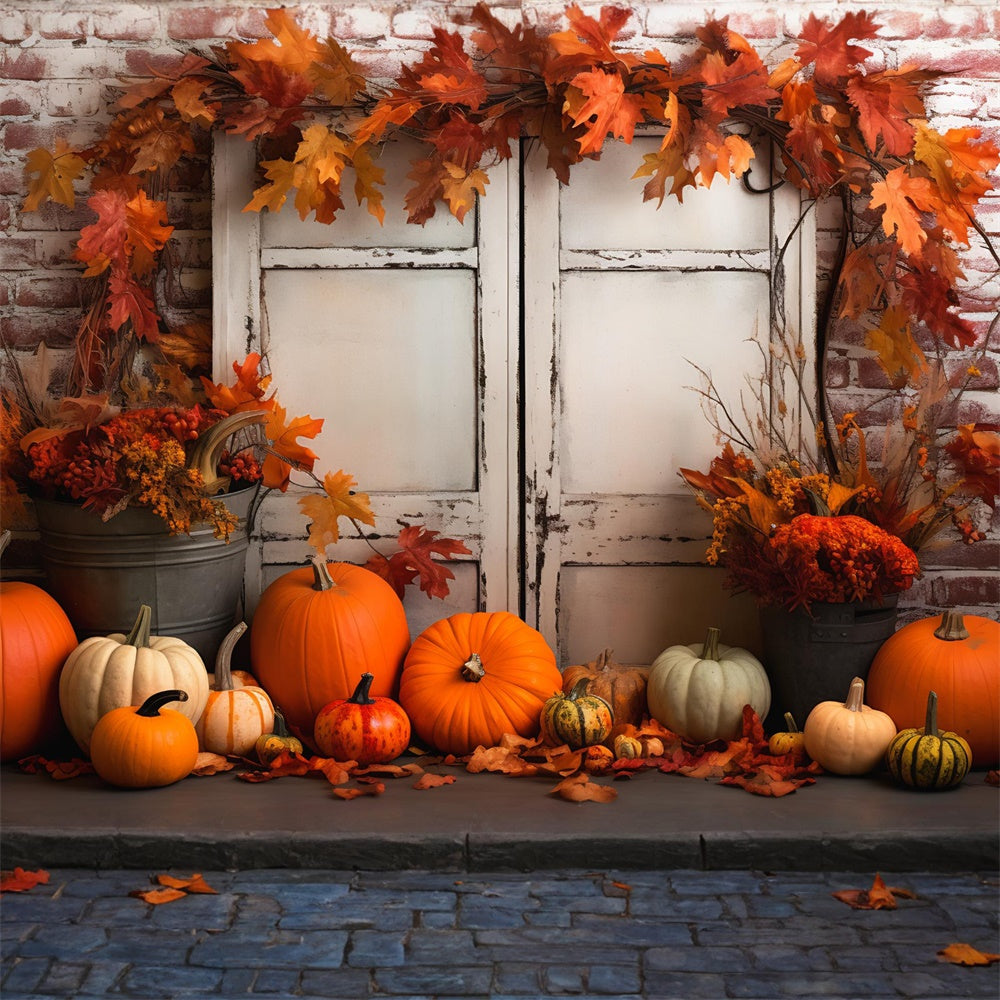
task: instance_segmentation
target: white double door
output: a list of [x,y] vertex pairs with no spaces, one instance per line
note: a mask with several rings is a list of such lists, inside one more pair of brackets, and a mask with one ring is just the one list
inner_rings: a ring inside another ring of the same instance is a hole
[[[454,611],[509,609],[545,633],[563,665],[586,660],[610,646],[622,662],[648,662],[668,643],[699,641],[708,624],[721,624],[734,645],[754,632],[755,613],[748,602],[727,597],[720,573],[701,563],[711,526],[678,477],[679,467],[705,468],[718,449],[700,406],[697,367],[709,371],[720,390],[735,399],[760,372],[772,308],[783,308],[787,322],[811,330],[811,295],[801,293],[800,271],[812,276],[810,233],[794,226],[801,205],[792,194],[750,195],[736,183],[685,193],[684,202],[642,203],[642,180],[629,180],[656,137],[642,137],[629,146],[608,144],[600,161],[579,164],[565,187],[544,167],[544,152],[525,143],[521,156],[492,169],[486,195],[462,225],[441,211],[423,227],[406,224],[403,203],[412,149],[401,143],[386,147],[386,224],[350,204],[331,226],[299,220],[290,204],[277,214],[243,213],[254,183],[252,154],[240,140],[220,139],[216,149],[214,229],[216,377],[227,378],[232,361],[255,349],[266,350],[280,401],[290,415],[324,417],[316,472],[347,470],[370,497],[377,519],[375,544],[388,552],[402,524],[419,524],[463,540],[473,554],[455,565],[450,597],[432,601],[412,587],[405,602],[413,631]],[[306,524],[291,493],[265,505],[248,571],[250,594],[306,557]],[[328,549],[329,558],[364,562],[371,550],[349,538]],[[783,299],[777,303],[769,291],[779,248],[793,229],[798,237],[781,257]]]

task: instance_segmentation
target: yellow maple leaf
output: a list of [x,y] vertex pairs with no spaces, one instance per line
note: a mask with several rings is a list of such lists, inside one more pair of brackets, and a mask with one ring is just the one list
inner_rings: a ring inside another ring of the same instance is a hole
[[24,203],[24,211],[35,211],[46,197],[71,208],[76,201],[72,182],[81,175],[86,162],[72,150],[64,140],[57,140],[55,154],[41,148],[33,150],[27,154],[25,171],[30,179],[28,195]]
[[367,493],[352,492],[356,482],[350,474],[338,469],[338,473],[327,473],[323,481],[324,496],[311,495],[301,498],[298,502],[303,514],[310,519],[309,544],[322,554],[328,544],[336,544],[339,540],[339,518],[343,516],[371,526],[375,525],[375,518],[370,508],[370,499]]
[[441,177],[443,195],[453,215],[462,223],[467,211],[475,205],[475,194],[485,195],[485,187],[489,182],[486,173],[480,169],[475,169],[470,172],[447,160],[444,164],[446,175]]
[[265,208],[275,212],[280,211],[294,182],[294,165],[291,161],[283,159],[262,161],[260,165],[263,169],[268,182],[255,190],[252,199],[242,210],[243,212],[252,211],[260,211]]
[[880,324],[867,332],[865,346],[876,352],[879,363],[894,386],[909,379],[915,384],[917,380],[928,368],[926,357],[913,338],[907,311],[897,304],[886,308],[881,317]]

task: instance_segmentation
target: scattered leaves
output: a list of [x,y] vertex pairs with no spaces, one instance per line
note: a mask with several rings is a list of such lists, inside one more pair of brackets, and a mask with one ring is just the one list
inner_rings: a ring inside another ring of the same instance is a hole
[[610,785],[593,782],[586,773],[577,773],[568,777],[551,789],[549,794],[558,796],[573,802],[582,802],[589,801],[603,803],[614,801],[618,795],[617,790]]
[[453,775],[443,775],[429,772],[425,772],[412,786],[414,789],[423,790],[431,789],[454,783],[458,779]]
[[167,874],[161,873],[152,877],[152,881],[160,888],[144,890],[133,890],[129,893],[130,897],[138,898],[152,905],[159,905],[175,901],[191,894],[216,894],[217,890],[206,883],[201,873],[195,873],[188,877],[178,877]]
[[32,774],[44,771],[55,780],[66,780],[95,772],[92,763],[78,758],[73,758],[68,761],[54,761],[39,755],[31,755],[18,761],[18,767],[22,772]]

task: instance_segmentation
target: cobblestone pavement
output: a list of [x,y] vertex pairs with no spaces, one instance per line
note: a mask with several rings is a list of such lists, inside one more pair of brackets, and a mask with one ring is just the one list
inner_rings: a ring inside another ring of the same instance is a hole
[[271,997],[501,997],[730,998],[832,997],[850,1000],[897,997],[948,1000],[1000,997],[1000,965],[966,968],[938,960],[937,950],[962,941],[985,952],[998,952],[998,878],[996,873],[885,875],[885,882],[916,893],[893,910],[857,911],[831,896],[833,890],[870,887],[874,873],[777,873],[718,871],[658,871],[506,873],[266,871],[204,872],[216,895],[191,895],[156,907],[128,894],[150,886],[150,872],[52,870],[49,884],[2,897],[3,999],[114,996],[146,998]]

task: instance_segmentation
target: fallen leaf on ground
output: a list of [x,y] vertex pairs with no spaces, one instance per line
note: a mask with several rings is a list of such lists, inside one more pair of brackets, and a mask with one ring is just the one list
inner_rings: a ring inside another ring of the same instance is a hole
[[529,766],[516,750],[508,747],[500,746],[489,747],[477,746],[465,768],[471,773],[480,773],[484,771],[507,773],[522,773]]
[[353,776],[374,776],[394,778],[408,777],[423,774],[423,768],[414,762],[404,765],[398,765],[387,763],[373,764],[362,768],[358,768],[353,771]]
[[570,776],[551,789],[549,794],[555,795],[576,802],[591,801],[605,803],[615,800],[618,794],[617,790],[609,786],[591,781],[588,775],[581,773]]
[[196,873],[186,878],[180,878],[166,874],[160,874],[155,877],[155,881],[162,886],[170,888],[180,889],[193,894],[218,894],[216,890],[206,883],[201,873]]
[[134,890],[129,893],[129,896],[141,899],[146,902],[154,905],[158,905],[174,901],[184,897],[188,894],[179,888],[166,888],[145,890]]
[[223,755],[207,752],[198,752],[195,764],[190,773],[195,776],[210,776],[222,772],[232,770],[235,765]]
[[28,871],[19,866],[10,871],[3,871],[0,875],[0,892],[19,892],[28,891],[37,885],[48,883],[50,875],[48,871],[41,869]]
[[992,769],[987,772],[984,780],[988,784],[996,786],[1000,786],[1000,770]]
[[333,795],[344,800],[349,800],[364,796],[377,796],[382,794],[385,790],[385,785],[381,782],[371,779],[361,778],[359,786],[351,788],[342,788],[338,787],[333,789]]
[[68,761],[54,761],[39,755],[33,755],[17,761],[21,772],[32,774],[36,773],[40,770],[44,770],[53,780],[64,780],[73,778],[83,775],[95,773],[93,766],[90,762],[75,757]]
[[841,890],[831,893],[834,897],[856,909],[893,909],[898,908],[894,897],[907,898],[916,898],[914,893],[904,889],[886,886],[880,875],[877,874],[870,889],[850,890]]
[[939,960],[966,966],[972,966],[989,965],[1000,960],[1000,954],[984,953],[966,943],[955,942],[936,952]]
[[439,787],[446,785],[455,783],[456,779],[455,775],[442,775],[426,772],[411,786],[415,789],[420,790],[425,790]]

